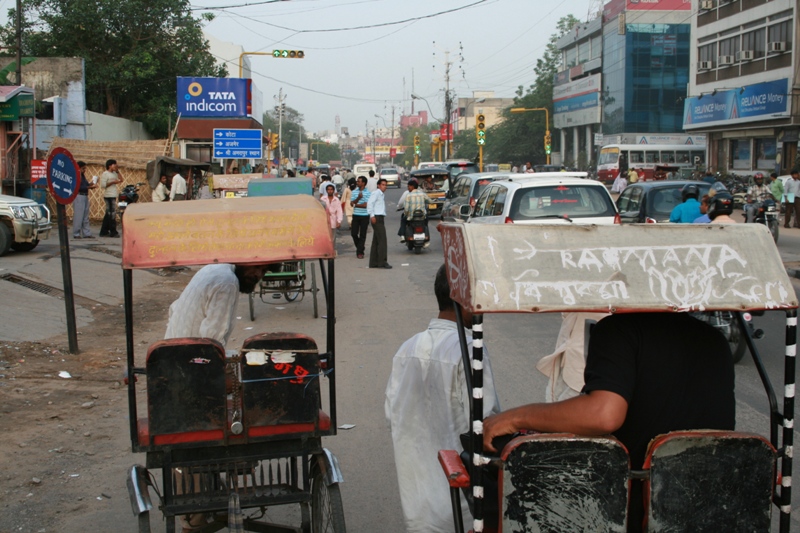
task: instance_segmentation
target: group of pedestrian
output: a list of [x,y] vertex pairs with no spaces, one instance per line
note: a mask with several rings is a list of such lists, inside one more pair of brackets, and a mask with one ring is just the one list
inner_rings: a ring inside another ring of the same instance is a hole
[[[119,185],[123,182],[117,161],[113,159],[108,159],[105,164],[105,169],[98,181],[96,176],[90,181],[85,174],[87,165],[84,161],[78,161],[80,180],[78,195],[73,203],[73,239],[85,239],[94,237],[91,233],[89,218],[89,191],[98,188],[102,190],[105,211],[99,235],[101,237],[119,238],[120,234],[117,229],[117,203],[119,196]],[[161,175],[159,182],[152,194],[152,201],[157,202],[186,200],[189,184],[180,172],[172,172],[169,177],[165,174]]]

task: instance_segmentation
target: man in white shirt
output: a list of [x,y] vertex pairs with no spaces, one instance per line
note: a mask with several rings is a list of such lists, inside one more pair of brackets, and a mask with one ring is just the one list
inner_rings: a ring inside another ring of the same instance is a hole
[[153,202],[161,202],[165,201],[170,193],[166,187],[167,179],[166,175],[162,174],[159,183],[156,187],[153,192],[152,199]]
[[375,176],[375,170],[369,170],[369,176],[367,180],[367,189],[372,193],[376,191],[378,187],[378,180]]
[[180,201],[186,199],[187,189],[187,184],[186,180],[182,177],[180,173],[175,173],[172,177],[172,181],[170,189],[170,201]]
[[171,304],[165,339],[189,337],[212,338],[225,345],[231,333],[239,293],[248,294],[254,290],[266,271],[267,265],[246,265],[214,264],[205,266],[197,272],[176,301]]
[[[405,342],[393,358],[392,370],[386,390],[385,411],[391,430],[402,507],[407,533],[452,533],[454,527],[449,485],[438,463],[437,451],[446,449],[461,450],[459,435],[470,431],[469,398],[471,391],[467,388],[459,343],[455,310],[451,299],[445,266],[441,265],[436,275],[434,287],[439,309],[438,317],[430,321],[428,328]],[[485,351],[483,362],[483,393],[484,417],[500,412],[489,356]],[[470,516],[469,509],[462,495],[461,503],[462,515],[467,523]],[[462,316],[465,325],[471,325],[472,315],[464,310]],[[467,332],[467,341],[471,353],[472,337]]]
[[378,268],[391,269],[392,267],[388,262],[388,252],[387,239],[384,222],[386,214],[386,210],[384,193],[387,187],[387,179],[379,179],[378,182],[377,190],[370,195],[367,204],[367,210],[373,230],[373,238],[370,251],[369,268]]

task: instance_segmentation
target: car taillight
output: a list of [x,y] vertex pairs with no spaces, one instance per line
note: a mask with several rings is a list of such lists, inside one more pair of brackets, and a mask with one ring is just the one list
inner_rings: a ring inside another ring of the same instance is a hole
[[656,223],[658,222],[654,219],[646,216],[645,223]]
[[506,217],[504,223],[509,224],[513,224],[514,222],[510,217]]
[[615,214],[613,223],[616,224],[621,224],[621,218],[618,212],[617,214]]

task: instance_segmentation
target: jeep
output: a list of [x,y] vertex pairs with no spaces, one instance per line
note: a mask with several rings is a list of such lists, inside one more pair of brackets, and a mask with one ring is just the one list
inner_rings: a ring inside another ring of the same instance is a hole
[[38,245],[39,241],[48,238],[52,227],[49,208],[29,199],[5,195],[0,195],[0,256],[4,255],[11,249],[22,252],[32,250]]

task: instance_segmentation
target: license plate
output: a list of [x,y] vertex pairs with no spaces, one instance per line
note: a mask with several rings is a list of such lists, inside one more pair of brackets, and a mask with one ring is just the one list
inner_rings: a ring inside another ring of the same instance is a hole
[[412,238],[416,241],[421,240],[425,240],[425,235],[424,233],[422,234],[415,234]]
[[429,204],[428,207],[428,209],[435,210],[437,208],[436,204]]
[[129,204],[126,202],[118,202],[118,206],[121,207],[125,207]]

